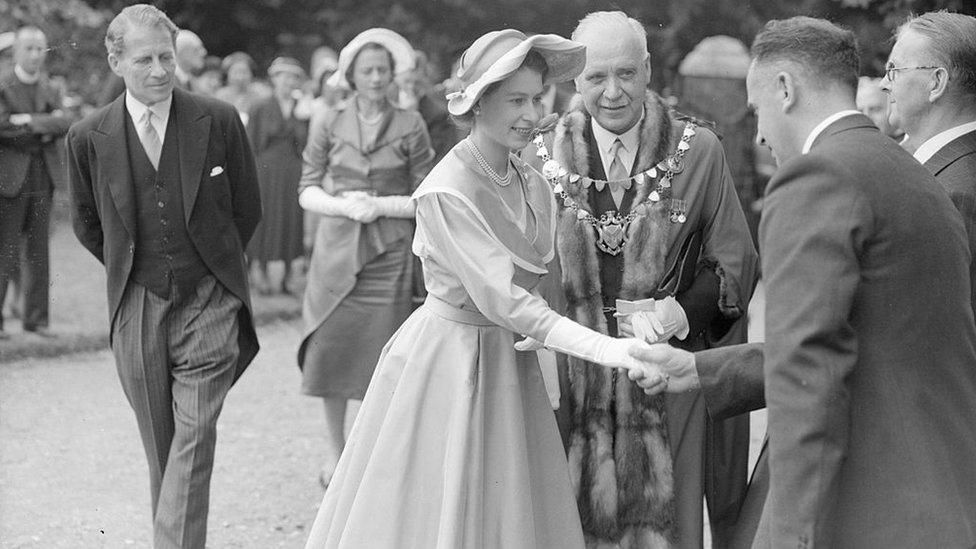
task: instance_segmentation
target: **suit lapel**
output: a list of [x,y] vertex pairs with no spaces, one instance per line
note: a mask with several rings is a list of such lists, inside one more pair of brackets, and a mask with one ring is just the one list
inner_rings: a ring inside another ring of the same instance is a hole
[[211,121],[211,117],[201,109],[190,95],[179,89],[174,89],[173,96],[173,114],[177,125],[178,139],[179,163],[185,220],[188,225],[203,175],[208,148]]
[[136,209],[133,186],[125,136],[125,119],[127,115],[124,105],[125,94],[122,94],[112,103],[97,130],[90,135],[100,166],[109,166],[109,169],[99,170],[100,184],[109,188],[112,199],[126,229],[133,241],[136,237]]
[[933,175],[937,175],[948,166],[960,158],[969,154],[976,154],[976,131],[971,131],[955,139],[944,146],[935,153],[924,165]]

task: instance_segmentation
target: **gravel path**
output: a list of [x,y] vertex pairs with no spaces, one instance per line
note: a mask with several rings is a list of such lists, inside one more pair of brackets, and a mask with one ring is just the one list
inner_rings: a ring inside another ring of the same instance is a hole
[[[148,472],[134,419],[120,387],[110,352],[0,364],[0,548],[150,547],[150,533]],[[322,443],[317,434],[322,430],[321,404],[315,399],[299,395],[300,378],[294,358],[299,336],[297,323],[276,323],[258,330],[264,349],[229,395],[220,419],[216,461],[213,474],[208,546],[216,548],[301,548],[323,493],[316,480]]]

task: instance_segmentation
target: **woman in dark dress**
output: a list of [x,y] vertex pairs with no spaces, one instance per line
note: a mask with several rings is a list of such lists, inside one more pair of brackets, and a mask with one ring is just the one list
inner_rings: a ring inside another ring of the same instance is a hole
[[[303,215],[296,198],[302,167],[302,154],[307,138],[309,116],[298,107],[297,93],[306,73],[295,59],[280,56],[272,62],[268,72],[274,91],[272,96],[256,104],[249,113],[247,129],[257,161],[263,211],[262,220],[248,247],[248,255],[252,270],[252,283],[262,293],[272,293],[277,289],[287,294],[292,261],[303,255]],[[284,274],[277,288],[272,288],[268,275],[267,265],[269,261],[284,261]]]

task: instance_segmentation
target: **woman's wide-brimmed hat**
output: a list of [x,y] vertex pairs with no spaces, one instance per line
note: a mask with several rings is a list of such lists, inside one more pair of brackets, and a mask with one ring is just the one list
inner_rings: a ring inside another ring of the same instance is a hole
[[561,82],[573,79],[581,73],[585,65],[585,45],[553,34],[540,34],[529,37],[513,28],[488,33],[480,37],[462,54],[457,74],[462,86],[462,90],[448,94],[448,110],[452,115],[459,116],[469,111],[479,99],[488,85],[503,80],[518,70],[529,51],[534,50],[541,54],[549,67],[545,83]]
[[295,59],[291,57],[276,57],[269,67],[267,72],[270,77],[281,72],[286,72],[294,74],[300,78],[304,78],[306,73],[299,62]]
[[415,62],[414,49],[404,37],[394,31],[383,28],[371,28],[360,33],[341,50],[338,61],[338,68],[326,83],[330,86],[351,89],[351,85],[346,78],[346,73],[352,64],[358,53],[366,44],[373,43],[381,45],[391,53],[394,61],[396,74],[398,75],[413,69]]

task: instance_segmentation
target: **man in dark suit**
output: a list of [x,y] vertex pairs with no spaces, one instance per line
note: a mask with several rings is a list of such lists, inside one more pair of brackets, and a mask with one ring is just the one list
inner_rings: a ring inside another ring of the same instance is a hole
[[110,24],[106,37],[109,65],[126,82],[127,93],[73,126],[67,136],[69,172],[74,228],[79,240],[106,266],[112,346],[122,386],[135,414],[149,463],[155,547],[205,547],[210,478],[216,439],[216,423],[225,395],[258,350],[251,315],[243,250],[260,218],[260,200],[254,160],[240,118],[230,105],[174,88],[176,28],[164,13],[147,4],[127,6]]
[[[48,47],[44,33],[36,27],[24,27],[16,31],[13,69],[0,76],[0,305],[4,300],[9,281],[19,271],[24,300],[22,316],[24,331],[45,334],[49,324],[49,220],[53,190],[63,178],[61,138],[71,124],[69,117],[63,112],[60,92],[48,82],[43,70]],[[0,337],[4,335],[2,315],[0,316]],[[24,248],[24,261],[21,266],[21,244]]]
[[[890,120],[906,132],[907,138],[904,144],[947,190],[954,204],[961,212],[969,237],[970,249],[976,259],[976,17],[942,11],[909,18],[896,32],[896,40],[888,61],[882,87],[890,99]],[[970,266],[971,281],[976,288],[976,260]],[[976,313],[976,292],[971,296],[972,308]]]
[[763,371],[769,430],[769,487],[753,547],[973,547],[976,542],[976,333],[969,302],[969,253],[962,219],[934,178],[897,144],[880,133],[867,117],[853,110],[858,64],[854,35],[823,20],[801,17],[770,22],[755,40],[747,85],[749,100],[758,113],[759,139],[770,147],[780,166],[767,188],[759,237],[767,295],[765,346],[741,345],[692,355],[662,346],[635,352],[675,376],[674,381],[639,383],[649,391],[688,389],[686,374],[724,375],[730,403],[738,399],[743,410],[760,406],[755,373]]

